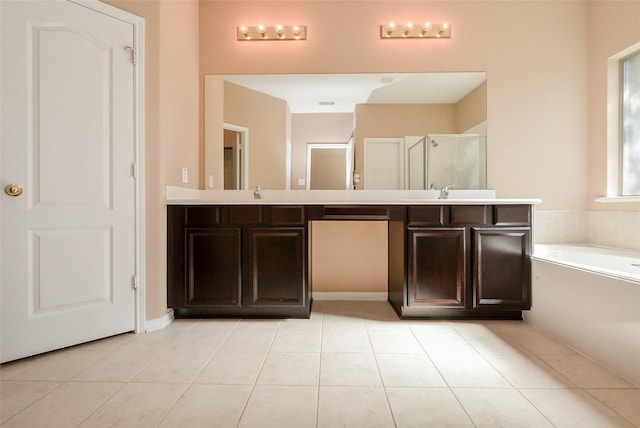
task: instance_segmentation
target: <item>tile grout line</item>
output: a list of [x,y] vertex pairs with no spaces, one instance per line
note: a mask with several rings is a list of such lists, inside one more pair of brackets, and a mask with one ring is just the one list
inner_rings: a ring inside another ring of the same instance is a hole
[[[478,355],[491,367],[515,390],[520,397],[521,397],[535,409],[543,418],[549,422],[551,426],[556,426],[547,415],[525,396],[520,389],[513,384],[504,374],[487,359],[485,355],[470,342],[459,330],[454,327],[452,327],[456,332]],[[500,336],[500,338],[507,341],[510,346],[516,346],[513,342]],[[493,331],[487,328],[487,329],[491,331],[495,334]],[[529,352],[528,350],[525,351]]]
[[397,428],[398,424],[396,420],[396,417],[394,413],[387,393],[387,389],[381,371],[379,363],[375,349],[372,342],[370,334],[369,327],[365,321],[364,326],[374,359],[385,397],[387,404],[394,426]]
[[[188,390],[194,385],[195,381],[199,375],[204,369],[211,361],[213,357],[237,326],[240,322],[236,322],[233,327],[229,330],[223,340],[218,344],[199,370],[192,377],[190,382],[188,382],[185,388],[175,402],[170,406],[168,410],[160,420],[156,426],[160,427],[175,407],[185,395]],[[188,331],[194,328],[197,324],[201,322],[201,319],[198,319],[198,321],[188,328],[182,333],[179,337],[186,333]],[[134,376],[132,379],[136,377]]]
[[[265,354],[261,364],[260,369],[257,374],[254,380],[253,385],[251,385],[251,389],[248,395],[236,424],[236,428],[238,428],[245,414],[248,405],[254,392],[261,374],[264,368],[264,365],[268,357],[276,337],[283,322],[279,321],[275,332],[274,333],[268,348]],[[239,322],[237,325],[241,324]]]
[[[68,381],[60,381],[60,385],[59,385],[50,391],[28,405],[4,421],[0,421],[0,426],[4,425],[12,420],[32,406],[51,394],[64,386]],[[6,381],[11,382],[11,381],[16,382],[25,382],[25,381],[13,380],[7,380],[9,379],[0,381],[1,383]],[[43,382],[41,381],[27,381],[28,382]]]
[[[418,342],[424,353],[440,376],[444,382],[447,388],[465,414],[473,426],[477,428],[477,425],[462,403],[461,403],[459,398],[443,374],[440,369],[437,365],[433,360],[425,348],[423,344],[416,335],[414,330],[410,326],[409,328],[411,332],[414,337]],[[447,326],[455,331],[459,334],[453,327],[448,325],[450,323],[446,323]]]
[[322,316],[320,331],[320,351],[318,371],[317,385],[316,394],[316,403],[315,426],[317,428],[319,428],[319,422],[320,400],[320,391],[321,383],[322,363],[323,349],[324,337],[324,312],[320,312]]

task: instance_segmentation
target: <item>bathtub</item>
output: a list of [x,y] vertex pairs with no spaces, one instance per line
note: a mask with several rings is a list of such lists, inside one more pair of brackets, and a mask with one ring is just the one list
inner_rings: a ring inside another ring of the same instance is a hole
[[621,250],[575,245],[548,245],[536,244],[532,260],[532,309],[524,315],[525,321],[544,331],[635,384],[640,386],[640,251]]

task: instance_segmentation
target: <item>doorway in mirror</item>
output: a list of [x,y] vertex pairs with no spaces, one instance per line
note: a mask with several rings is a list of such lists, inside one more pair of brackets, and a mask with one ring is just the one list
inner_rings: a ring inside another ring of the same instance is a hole
[[351,144],[335,143],[311,143],[307,145],[307,190],[348,190],[352,188],[352,180],[353,154]]
[[224,190],[246,190],[246,175],[247,170],[246,165],[249,135],[249,129],[244,127],[225,123],[224,128]]

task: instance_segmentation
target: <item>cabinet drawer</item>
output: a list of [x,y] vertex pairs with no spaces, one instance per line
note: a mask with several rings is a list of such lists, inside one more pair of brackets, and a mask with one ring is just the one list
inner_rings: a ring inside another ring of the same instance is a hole
[[305,211],[304,206],[268,206],[264,208],[265,223],[271,225],[278,225],[282,226],[295,225],[304,225],[305,221]]
[[447,206],[410,206],[408,209],[408,226],[443,226],[449,222],[448,215],[449,217],[449,211]]
[[475,205],[468,205],[464,206],[458,205],[452,205],[450,208],[450,224],[455,225],[480,225],[491,224],[491,206]]
[[517,225],[527,226],[531,225],[531,207],[528,205],[507,205],[501,206],[494,206],[494,224],[498,226],[519,226]]
[[373,206],[363,205],[351,206],[343,205],[327,206],[316,205],[308,207],[309,220],[389,220],[392,210],[387,206]]
[[186,214],[185,224],[189,225],[220,225],[220,206],[189,206],[185,208]]
[[230,206],[224,207],[223,211],[224,215],[222,216],[224,224],[243,225],[258,225],[263,223],[263,211],[262,206],[252,205],[247,205],[245,206]]

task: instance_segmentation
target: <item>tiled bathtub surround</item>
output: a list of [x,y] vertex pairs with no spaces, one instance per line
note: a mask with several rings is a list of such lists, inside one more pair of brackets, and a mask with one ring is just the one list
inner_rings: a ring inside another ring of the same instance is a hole
[[588,213],[583,211],[545,211],[536,209],[534,219],[534,239],[536,243],[544,243],[548,244],[555,243],[580,244],[586,244],[588,239]]
[[127,334],[1,366],[1,427],[229,427],[493,427],[640,427],[640,389],[522,321],[400,321],[387,302],[346,302],[324,301],[315,303],[311,319],[285,320],[177,320],[165,329],[135,336]]
[[632,249],[640,249],[640,212],[634,211],[554,211],[536,210],[534,227],[535,233],[535,243],[553,244],[557,243],[580,244]]

